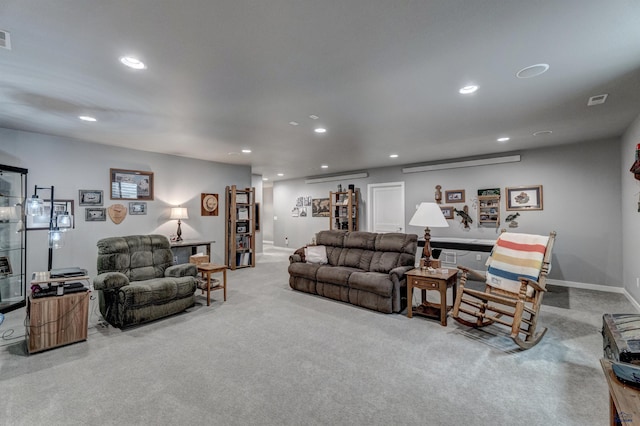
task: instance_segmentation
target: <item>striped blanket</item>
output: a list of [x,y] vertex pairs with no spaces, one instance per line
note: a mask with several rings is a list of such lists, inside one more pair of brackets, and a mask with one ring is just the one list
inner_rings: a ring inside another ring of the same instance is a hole
[[[487,273],[487,284],[494,287],[513,292],[518,292],[520,288],[518,277],[523,277],[538,281],[549,237],[544,236],[503,232],[499,237],[486,264],[488,268]],[[534,288],[528,287],[527,296],[531,296]]]

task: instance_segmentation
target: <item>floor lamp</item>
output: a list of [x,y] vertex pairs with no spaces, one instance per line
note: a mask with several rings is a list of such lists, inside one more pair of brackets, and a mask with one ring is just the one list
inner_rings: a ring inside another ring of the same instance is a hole
[[425,226],[425,233],[424,237],[425,241],[422,258],[425,259],[425,266],[430,267],[431,252],[430,241],[430,227],[447,227],[449,226],[439,205],[434,202],[422,202],[414,214],[409,223],[412,226]]
[[[64,243],[63,236],[63,231],[60,230],[58,226],[58,215],[54,215],[54,186],[46,187],[38,187],[36,184],[33,196],[28,200],[27,207],[27,214],[31,216],[44,216],[44,201],[38,197],[38,191],[42,190],[46,190],[50,191],[51,202],[49,210],[49,221],[48,244],[48,271],[51,271],[52,265],[53,249],[57,249],[62,247]],[[65,221],[70,220],[66,211],[61,220]]]

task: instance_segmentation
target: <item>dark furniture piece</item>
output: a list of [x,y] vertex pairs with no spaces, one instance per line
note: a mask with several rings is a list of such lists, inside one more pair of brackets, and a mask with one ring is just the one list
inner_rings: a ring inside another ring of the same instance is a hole
[[320,231],[316,236],[316,247],[326,247],[326,263],[306,263],[304,256],[304,248],[297,250],[290,258],[289,272],[290,276],[289,284],[293,289],[326,297],[385,313],[401,312],[406,305],[406,272],[414,268],[417,239],[415,234],[390,233],[382,234],[366,232],[351,232],[339,230]]
[[[454,302],[456,298],[457,268],[448,269],[444,269],[437,268],[434,273],[420,269],[413,269],[407,273],[407,294],[408,304],[407,315],[410,319],[414,314],[434,319],[439,319],[443,326],[447,326],[447,312],[453,308],[453,305],[447,305],[446,300],[447,289],[452,288],[453,295],[452,296]],[[417,307],[412,307],[413,291],[414,287],[422,290],[422,303]],[[439,292],[440,298],[440,303],[438,304],[427,302],[427,290],[435,290]]]
[[640,314],[604,314],[602,334],[603,338],[603,351],[606,358],[615,361],[636,364],[640,365]]
[[125,327],[150,321],[183,311],[195,304],[195,298],[197,267],[193,264],[185,264],[173,265],[173,255],[168,238],[161,235],[136,235],[132,236],[106,238],[98,241],[98,256],[97,265],[98,275],[94,280],[94,288],[100,292],[100,310],[105,320],[116,327]]
[[612,369],[612,361],[601,358],[600,362],[608,385],[609,393],[609,398],[610,426],[623,425],[627,426],[640,425],[640,404],[637,403],[640,399],[640,390],[625,385],[618,380]]

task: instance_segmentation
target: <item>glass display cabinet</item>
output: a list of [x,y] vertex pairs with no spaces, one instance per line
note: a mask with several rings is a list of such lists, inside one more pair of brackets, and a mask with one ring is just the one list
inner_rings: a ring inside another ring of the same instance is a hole
[[0,165],[0,314],[20,308],[26,305],[26,233],[24,219],[24,204],[26,197],[27,169],[4,165]]

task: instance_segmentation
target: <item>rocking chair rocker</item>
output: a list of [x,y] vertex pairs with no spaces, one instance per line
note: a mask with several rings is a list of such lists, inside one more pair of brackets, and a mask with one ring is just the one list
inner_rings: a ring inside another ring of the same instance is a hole
[[[547,331],[546,327],[536,333],[537,320],[546,286],[546,277],[549,271],[552,251],[556,233],[552,232],[547,236],[511,233],[503,231],[496,243],[487,262],[488,269],[485,275],[458,265],[462,273],[458,290],[452,313],[452,317],[459,322],[470,327],[478,328],[496,323],[511,328],[510,336],[521,349],[528,349],[536,345]],[[485,290],[481,291],[465,287],[469,277],[485,282]]]

